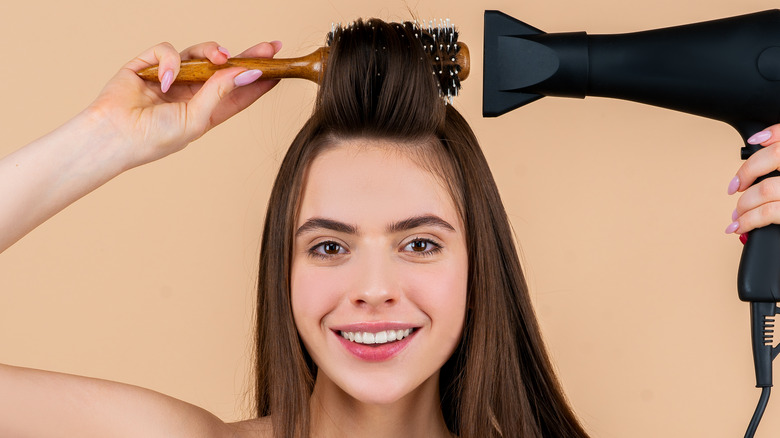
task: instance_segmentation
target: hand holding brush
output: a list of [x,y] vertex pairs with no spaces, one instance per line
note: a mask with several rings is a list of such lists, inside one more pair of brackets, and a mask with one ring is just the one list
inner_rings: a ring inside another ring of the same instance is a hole
[[[322,47],[307,55],[301,57],[284,59],[263,59],[242,57],[230,58],[223,62],[216,63],[210,59],[190,59],[182,62],[177,74],[173,75],[171,69],[166,70],[158,66],[151,66],[138,72],[139,76],[148,81],[160,81],[164,91],[173,82],[186,84],[203,82],[219,71],[227,68],[238,67],[244,68],[256,75],[261,71],[263,79],[301,78],[319,83],[326,67],[329,54],[329,46]],[[468,77],[470,70],[469,50],[466,45],[457,41],[457,31],[447,22],[441,21],[435,27],[432,22],[427,25],[405,24],[414,27],[417,40],[414,44],[420,44],[428,57],[433,73],[439,84],[440,94],[451,103],[460,88],[460,82]],[[328,42],[336,35],[336,28],[328,35]],[[349,28],[339,27],[339,31]]]

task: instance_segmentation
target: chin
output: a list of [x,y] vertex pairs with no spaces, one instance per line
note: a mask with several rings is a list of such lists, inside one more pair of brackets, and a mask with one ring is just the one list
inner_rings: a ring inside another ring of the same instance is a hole
[[343,388],[347,394],[360,403],[368,405],[390,405],[395,403],[402,399],[414,390],[403,390],[400,388],[387,388],[385,384],[380,388]]
[[335,382],[339,389],[349,397],[360,403],[368,405],[391,405],[409,397],[416,398],[430,391],[438,398],[438,372],[421,381],[412,381],[398,378],[400,374],[396,371],[390,375],[378,375],[373,373],[360,375],[356,373],[348,376],[340,376],[340,382]]

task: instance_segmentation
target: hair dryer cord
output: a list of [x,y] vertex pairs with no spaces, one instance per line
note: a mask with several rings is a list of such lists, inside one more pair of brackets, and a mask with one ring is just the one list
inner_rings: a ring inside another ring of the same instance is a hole
[[771,389],[771,387],[763,387],[759,401],[745,435],[745,438],[753,438],[759,423],[762,417],[769,400]]
[[775,302],[750,302],[751,314],[751,331],[753,355],[756,374],[756,386],[763,389],[757,406],[745,435],[745,438],[752,438],[754,435],[768,403],[772,385],[772,362],[780,351],[780,346],[773,346],[774,318],[780,311]]

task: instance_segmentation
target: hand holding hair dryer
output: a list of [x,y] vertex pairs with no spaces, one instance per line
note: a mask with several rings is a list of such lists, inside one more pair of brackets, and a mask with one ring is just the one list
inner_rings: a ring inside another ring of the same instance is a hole
[[[546,96],[583,98],[589,96],[617,98],[675,110],[725,122],[737,130],[745,142],[741,152],[744,160],[762,146],[746,144],[750,136],[780,121],[780,10],[770,10],[753,14],[642,32],[610,35],[588,35],[584,32],[548,34],[498,11],[485,11],[484,44],[483,117],[496,117]],[[738,273],[738,293],[740,299],[751,303],[752,342],[757,384],[763,391],[745,437],[752,437],[763,414],[772,384],[772,361],[780,352],[780,347],[772,345],[773,322],[780,300],[780,225],[771,225],[751,231],[743,250]],[[776,170],[755,182],[780,174]]]

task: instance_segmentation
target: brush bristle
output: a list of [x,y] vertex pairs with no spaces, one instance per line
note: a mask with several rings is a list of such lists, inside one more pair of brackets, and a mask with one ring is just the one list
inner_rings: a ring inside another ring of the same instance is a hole
[[[438,22],[430,21],[421,25],[419,21],[399,23],[392,23],[393,26],[410,28],[415,36],[430,59],[432,68],[432,74],[436,76],[439,93],[446,103],[453,104],[453,98],[457,96],[461,85],[459,74],[462,68],[457,61],[457,56],[460,49],[458,42],[458,32],[450,20],[446,19]],[[326,44],[330,47],[339,31],[349,30],[354,26],[354,22],[344,26],[340,23],[332,23],[331,30],[327,35]]]

